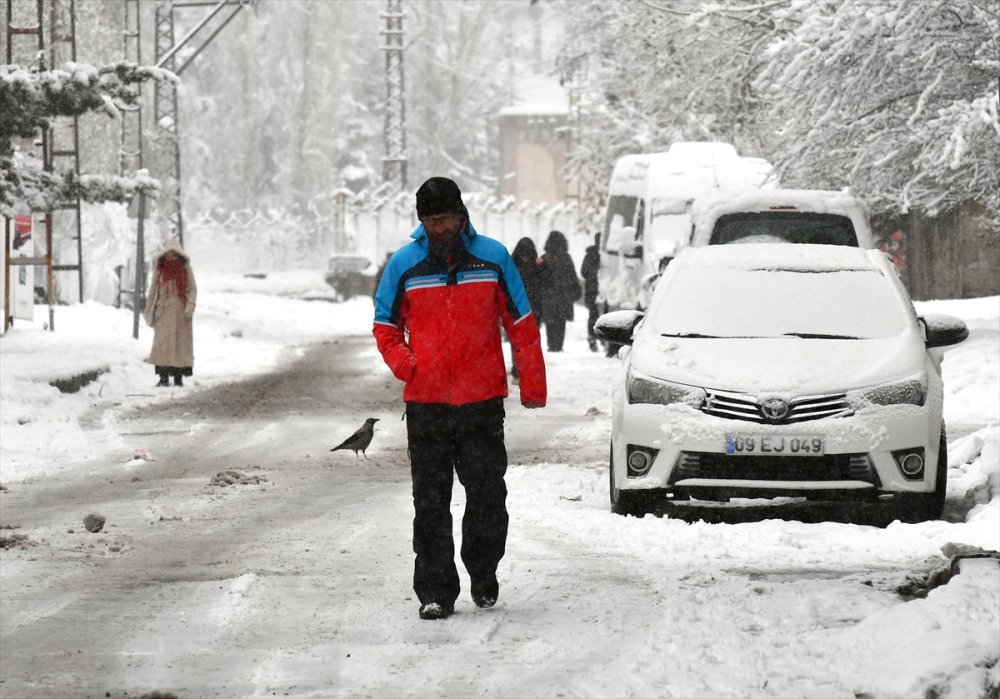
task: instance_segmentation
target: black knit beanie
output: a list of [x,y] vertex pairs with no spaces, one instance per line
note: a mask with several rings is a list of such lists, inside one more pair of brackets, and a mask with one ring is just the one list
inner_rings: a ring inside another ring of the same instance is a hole
[[422,220],[427,217],[442,214],[457,214],[466,215],[466,209],[463,202],[460,189],[455,182],[450,179],[442,177],[432,177],[424,182],[418,189],[416,193],[416,209],[418,219]]

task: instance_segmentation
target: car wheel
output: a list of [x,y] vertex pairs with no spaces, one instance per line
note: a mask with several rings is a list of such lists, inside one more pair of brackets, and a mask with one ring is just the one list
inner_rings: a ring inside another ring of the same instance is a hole
[[948,465],[946,432],[942,424],[939,447],[935,488],[931,493],[906,495],[900,498],[898,506],[898,517],[901,521],[912,523],[938,519],[943,515],[947,485],[947,475]]
[[615,477],[614,458],[612,445],[609,461],[609,487],[610,507],[612,512],[619,515],[642,517],[653,509],[656,497],[663,494],[663,490],[624,490],[617,487]]

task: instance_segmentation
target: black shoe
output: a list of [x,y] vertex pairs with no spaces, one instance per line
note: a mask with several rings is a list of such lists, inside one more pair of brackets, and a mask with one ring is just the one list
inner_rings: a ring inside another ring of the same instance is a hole
[[471,587],[471,597],[478,608],[491,608],[496,604],[498,597],[498,582],[494,579],[482,584],[473,583]]
[[182,376],[178,375],[177,374],[174,378],[174,385],[177,386],[183,386],[183,383]]
[[424,620],[434,620],[443,619],[453,614],[454,610],[453,604],[447,604],[435,602],[431,602],[420,606],[419,617]]
[[594,340],[589,340],[589,347],[590,351],[595,352],[599,351],[598,350],[597,342]]
[[159,381],[155,386],[160,387],[169,386],[169,381],[167,376],[165,375],[161,375]]

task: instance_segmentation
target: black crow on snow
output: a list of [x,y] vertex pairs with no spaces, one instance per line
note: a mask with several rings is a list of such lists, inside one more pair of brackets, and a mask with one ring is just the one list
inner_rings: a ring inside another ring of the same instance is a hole
[[360,450],[367,460],[365,450],[372,442],[374,423],[380,420],[377,418],[368,418],[362,427],[336,447],[330,449],[331,452],[343,449],[350,449],[355,451],[355,457]]

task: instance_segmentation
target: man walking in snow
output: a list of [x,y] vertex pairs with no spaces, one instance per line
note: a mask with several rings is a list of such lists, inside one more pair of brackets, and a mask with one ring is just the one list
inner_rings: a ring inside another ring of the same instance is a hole
[[454,472],[466,490],[467,502],[462,524],[461,558],[470,576],[472,601],[480,608],[493,607],[498,597],[497,566],[504,554],[508,523],[504,475],[508,464],[503,432],[503,399],[508,393],[500,330],[502,324],[511,342],[513,359],[520,376],[520,401],[527,408],[544,407],[547,395],[545,371],[538,328],[534,321],[523,282],[510,255],[501,243],[478,234],[469,220],[459,187],[450,178],[432,177],[416,191],[416,209],[420,224],[410,236],[414,239],[390,258],[375,295],[374,333],[379,350],[394,375],[403,382],[415,516],[413,521],[414,589],[420,602],[419,617],[437,620],[451,615],[461,587],[456,566],[450,506]]

